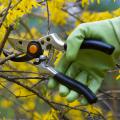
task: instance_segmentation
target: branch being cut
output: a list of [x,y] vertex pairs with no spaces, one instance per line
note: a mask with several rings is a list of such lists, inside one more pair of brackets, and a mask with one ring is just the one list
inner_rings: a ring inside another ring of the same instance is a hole
[[8,56],[1,60],[0,61],[0,65],[4,64],[4,63],[12,58],[16,57],[22,54],[21,52],[17,52],[19,53],[15,53]]

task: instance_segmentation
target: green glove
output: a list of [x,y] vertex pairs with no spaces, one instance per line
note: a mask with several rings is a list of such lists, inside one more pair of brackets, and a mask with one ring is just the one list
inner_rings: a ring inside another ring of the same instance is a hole
[[[85,84],[95,93],[97,92],[100,87],[105,75],[108,70],[114,67],[117,59],[120,54],[120,17],[112,19],[97,22],[89,23],[85,23],[78,26],[71,34],[68,38],[67,41],[67,50],[65,54],[63,56],[59,63],[56,67],[55,69],[59,71],[76,80]],[[81,44],[84,40],[85,38],[89,38],[93,40],[101,40],[105,42],[106,43],[110,44],[115,47],[115,49],[112,55],[108,55],[102,52],[96,50],[86,49],[80,49]],[[69,101],[67,102],[72,102],[77,99],[80,95],[76,92],[72,90],[69,90],[67,87],[60,84],[59,87],[59,91],[61,96],[66,97],[66,99]],[[48,87],[51,88],[55,88],[58,84],[56,81],[51,78],[48,83]],[[81,101],[82,104],[85,104],[87,102],[85,98],[82,98]]]

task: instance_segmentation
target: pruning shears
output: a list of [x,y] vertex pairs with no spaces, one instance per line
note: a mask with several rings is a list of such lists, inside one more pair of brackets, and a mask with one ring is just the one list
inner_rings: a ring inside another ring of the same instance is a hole
[[[8,40],[11,45],[14,49],[23,53],[23,56],[19,56],[11,58],[10,60],[16,62],[24,62],[29,61],[33,59],[35,59],[35,61],[36,62],[32,63],[39,66],[43,68],[42,69],[46,70],[49,75],[50,75],[56,80],[60,83],[77,92],[84,95],[90,104],[95,103],[97,100],[97,98],[95,94],[85,85],[55,70],[52,66],[53,65],[51,61],[55,58],[53,58],[54,50],[62,51],[66,51],[67,47],[67,44],[63,42],[59,36],[55,33],[53,33],[43,37],[38,40],[17,40],[13,38],[8,38]],[[80,49],[93,49],[98,50],[107,54],[110,55],[113,53],[114,49],[114,47],[99,40],[90,40],[90,39],[84,41],[81,46]],[[46,56],[43,54],[45,50],[49,51],[49,55],[47,56]],[[5,51],[4,50],[4,55],[9,57],[9,53]]]

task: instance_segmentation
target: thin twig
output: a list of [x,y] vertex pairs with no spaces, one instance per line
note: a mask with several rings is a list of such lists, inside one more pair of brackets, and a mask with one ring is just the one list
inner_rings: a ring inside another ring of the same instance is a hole
[[9,93],[16,97],[16,95],[14,93],[1,83],[0,84],[0,85],[8,91],[9,91]]
[[29,34],[32,40],[33,39],[35,38],[33,36],[28,25],[24,23],[22,19],[19,21],[20,23],[25,29]]
[[78,17],[71,13],[65,9],[62,8],[61,10],[67,13],[74,18],[79,21],[79,22],[84,23],[84,21]]
[[17,52],[19,53],[15,53],[8,56],[1,60],[0,61],[0,65],[4,64],[4,63],[12,58],[16,57],[22,54],[21,52]]
[[47,14],[47,20],[48,24],[47,27],[48,25],[47,30],[47,34],[51,33],[50,32],[50,15],[49,8],[47,0],[46,0],[46,4]]
[[40,74],[38,72],[26,71],[13,70],[0,70],[0,72],[4,73],[8,72],[9,73],[13,72],[20,73],[29,73],[36,74]]
[[47,79],[43,79],[39,81],[30,88],[33,88],[37,86],[37,85],[43,82],[47,81]]
[[16,98],[22,98],[25,97],[23,98],[34,96],[36,94],[30,94],[28,95],[20,96],[16,96]]
[[9,78],[7,75],[0,74],[0,78],[1,77],[9,81],[10,82],[12,82],[24,88],[38,96],[40,98],[54,109],[57,110],[57,108],[53,105],[51,105],[53,104],[48,101],[50,100],[48,100],[39,93],[38,92],[23,84],[18,81],[17,81],[14,79]]
[[38,4],[42,4],[47,0],[42,1],[44,0],[40,1],[39,0]]
[[12,79],[16,80],[23,79],[46,79],[45,77],[41,77],[35,76],[36,77],[29,76],[31,77],[21,76],[20,77],[14,76],[7,76],[7,78],[12,80]]
[[18,6],[16,5],[20,5],[18,4],[23,0],[19,0],[11,9],[12,10],[16,7]]
[[[20,104],[21,103],[17,101],[19,100],[14,99],[16,100],[12,99],[11,98],[11,97],[6,96],[2,94],[1,96],[8,100],[14,102],[12,103],[17,104],[17,107],[19,104],[19,108],[20,108],[26,112],[26,113],[30,113],[31,115],[31,110],[27,110]],[[35,114],[34,115],[35,117]]]
[[[105,90],[103,91],[103,90],[102,91],[101,90],[99,90],[101,92],[97,95],[97,97],[101,97],[101,96],[106,95],[106,96],[116,99],[117,97],[112,96],[111,94],[113,94],[113,93],[120,93],[120,90],[108,90],[108,91],[105,91]],[[104,92],[105,91],[105,92]]]
[[[24,88],[33,93],[43,100],[44,101],[54,109],[57,110],[57,108],[52,104],[54,104],[66,107],[71,108],[69,109],[79,110],[83,112],[89,113],[91,113],[85,110],[73,107],[63,104],[54,102],[55,101],[51,101],[42,96],[42,95],[33,89],[30,89],[32,88],[25,85],[18,81],[17,81],[14,79],[9,78],[7,75],[0,74],[0,78],[1,77],[9,81],[10,82],[12,82],[23,87]],[[96,114],[94,113],[90,112],[92,113],[90,114]]]
[[[77,106],[75,106],[73,107],[65,104],[59,103],[57,103],[53,101],[51,101],[51,103],[56,104],[56,105],[65,107],[71,110],[73,109],[74,110],[78,110],[82,112],[84,112],[88,114],[99,115],[96,113],[90,112],[86,110],[85,111],[85,106],[81,105],[79,106],[84,108],[82,109]],[[99,113],[99,114],[104,120],[104,116],[103,115]]]
[[[29,91],[35,94],[35,95],[37,95],[39,98],[41,98],[44,102],[46,102],[48,105],[50,105],[53,109],[57,110],[57,111],[60,110],[55,105],[60,105],[60,106],[63,106],[69,108],[69,109],[78,110],[89,114],[99,115],[95,113],[93,113],[85,110],[84,109],[76,108],[76,107],[72,107],[64,104],[66,104],[56,103],[57,102],[51,101],[42,96],[40,92],[38,92],[33,89],[31,89],[31,87],[27,86],[19,82],[19,81],[16,81],[16,80],[9,78],[7,75],[2,75],[2,74],[0,74],[0,77],[4,78],[4,79],[8,80],[9,82],[12,82],[28,90]],[[101,117],[105,118],[101,115]],[[53,105],[53,104],[55,104]]]
[[[9,9],[13,10],[16,6],[17,8],[17,5],[23,0],[19,0],[13,7],[11,5]],[[8,8],[8,7],[4,9],[3,10],[0,14],[1,18],[5,13],[5,12]]]
[[3,17],[1,21],[0,22],[0,29],[7,16],[8,12],[8,10],[9,10],[12,3],[12,1],[10,0],[9,4]]
[[29,13],[28,16],[36,17],[44,20],[45,19],[47,18],[43,15],[35,13]]

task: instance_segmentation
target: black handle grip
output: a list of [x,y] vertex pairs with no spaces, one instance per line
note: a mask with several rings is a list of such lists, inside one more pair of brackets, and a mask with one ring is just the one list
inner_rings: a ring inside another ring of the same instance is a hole
[[56,74],[55,73],[54,79],[55,79],[62,84],[68,87],[68,88],[73,90],[79,93],[80,95],[82,93],[86,98],[90,104],[95,103],[97,100],[97,98],[95,94],[85,85],[67,76],[59,72]]
[[[87,99],[90,104],[95,103],[97,100],[97,98],[95,94],[85,85],[69,77],[64,75],[65,74],[59,73],[58,73],[53,77],[60,82],[62,84],[75,91],[81,94],[82,93]],[[94,40],[85,40],[82,44],[80,48],[81,49],[93,49],[98,50],[107,54],[110,55],[112,54],[115,48],[113,48],[115,47],[111,45],[103,42],[104,41]],[[67,44],[64,45],[65,51],[67,48]]]
[[[80,48],[81,49],[93,49],[98,50],[107,54],[110,55],[112,54],[115,48],[113,48],[115,47],[102,41],[96,40],[85,40],[82,44]],[[66,51],[67,48],[67,45],[65,43],[64,47]]]

